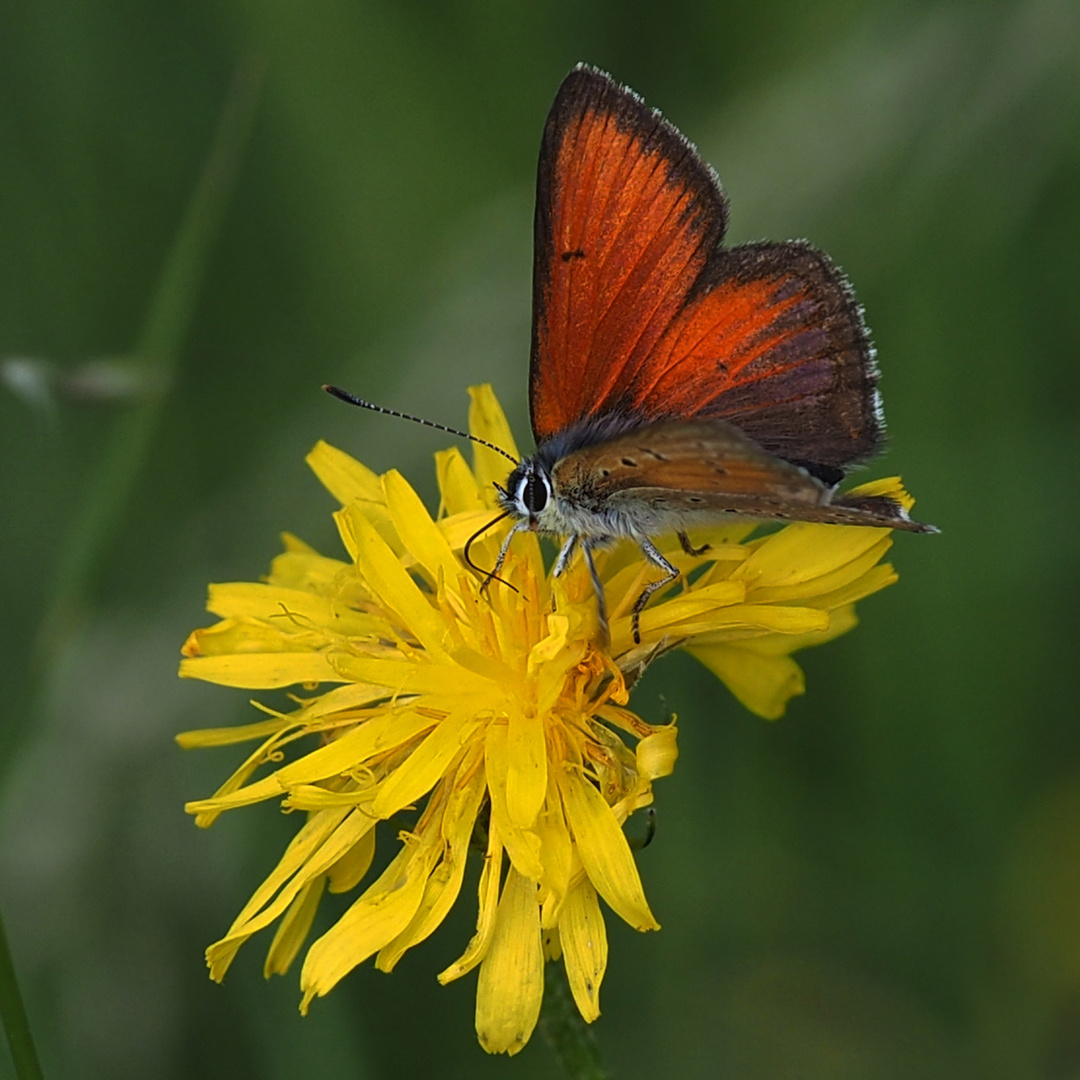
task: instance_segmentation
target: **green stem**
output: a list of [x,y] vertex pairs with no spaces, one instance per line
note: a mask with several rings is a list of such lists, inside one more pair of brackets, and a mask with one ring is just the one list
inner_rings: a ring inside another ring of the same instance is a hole
[[57,635],[62,635],[81,609],[89,581],[123,515],[170,388],[193,316],[210,251],[225,211],[251,125],[261,83],[261,66],[249,60],[238,65],[209,153],[165,261],[143,327],[134,348],[134,360],[142,369],[146,398],[120,418],[86,490],[79,515],[71,531],[54,582],[53,598],[43,628],[41,644],[48,655]]
[[18,984],[3,922],[0,914],[0,1014],[18,1080],[42,1080],[43,1077]]
[[84,490],[82,502],[67,535],[52,582],[51,595],[37,630],[29,667],[7,723],[0,730],[0,775],[11,767],[25,734],[40,711],[41,699],[57,651],[81,619],[92,578],[125,511],[170,388],[194,312],[206,263],[229,197],[247,139],[261,85],[261,64],[248,60],[238,65],[210,150],[162,268],[142,329],[134,346],[134,359],[141,369],[146,396],[118,420]]
[[[86,601],[90,580],[123,516],[159,418],[192,319],[207,260],[227,204],[246,142],[261,86],[261,64],[243,61],[238,67],[216,130],[214,141],[165,261],[134,351],[147,389],[145,398],[119,419],[85,489],[83,502],[68,534],[53,582],[52,595],[39,626],[29,668],[9,720],[0,731],[0,773],[9,769],[33,720],[39,713],[43,694],[57,651],[78,623]],[[0,920],[0,1013],[19,1080],[41,1080],[42,1075],[3,927]]]
[[581,1016],[573,999],[565,974],[564,964],[557,961],[547,963],[545,974],[545,989],[540,1023],[541,1029],[558,1056],[568,1076],[573,1080],[610,1080],[611,1074],[603,1067],[593,1033]]

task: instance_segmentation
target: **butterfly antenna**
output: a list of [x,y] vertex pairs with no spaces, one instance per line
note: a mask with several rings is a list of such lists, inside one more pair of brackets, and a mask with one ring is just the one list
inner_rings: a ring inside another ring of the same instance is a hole
[[463,549],[463,557],[468,566],[478,573],[484,575],[485,579],[483,588],[487,587],[491,581],[497,581],[509,587],[516,593],[521,592],[515,586],[499,576],[493,571],[485,571],[472,561],[470,554],[470,548],[476,540],[508,516],[510,511],[505,511],[483,526],[468,538]]
[[375,404],[359,398],[352,394],[333,385],[323,385],[323,390],[344,402],[379,413],[404,419],[469,440],[501,454],[517,466],[518,459],[497,445],[471,434],[430,420]]

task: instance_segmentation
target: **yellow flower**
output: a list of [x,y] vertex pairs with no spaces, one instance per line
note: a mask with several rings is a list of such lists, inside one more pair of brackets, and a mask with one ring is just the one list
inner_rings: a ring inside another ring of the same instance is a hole
[[[258,746],[213,797],[187,805],[203,827],[228,809],[275,797],[307,817],[279,863],[207,955],[212,977],[220,980],[246,938],[277,921],[265,974],[286,972],[306,940],[322,893],[354,890],[372,867],[377,823],[407,811],[416,815],[392,859],[332,928],[309,946],[301,971],[302,1010],[368,957],[384,972],[437,927],[458,897],[470,844],[484,845],[476,932],[460,957],[438,976],[444,984],[479,966],[475,1026],[484,1049],[513,1054],[527,1042],[540,1014],[545,960],[562,959],[575,1002],[587,1022],[596,1018],[608,950],[599,899],[637,930],[658,929],[621,826],[632,813],[652,801],[652,781],[671,772],[677,755],[675,724],[650,726],[626,708],[629,687],[650,661],[671,648],[684,647],[718,675],[745,705],[764,717],[776,718],[804,683],[791,652],[832,638],[855,625],[853,603],[895,581],[895,572],[880,560],[891,544],[889,530],[794,523],[755,540],[750,525],[720,528],[693,538],[713,545],[700,559],[684,554],[674,537],[658,546],[687,576],[642,613],[640,646],[631,637],[630,609],[653,570],[629,543],[598,554],[611,620],[611,646],[597,645],[596,607],[588,574],[577,563],[558,581],[549,576],[535,535],[515,537],[502,573],[517,591],[495,583],[485,594],[460,557],[465,540],[492,518],[495,480],[505,480],[506,460],[478,446],[472,471],[456,448],[436,455],[442,506],[435,520],[396,470],[379,477],[345,454],[320,442],[307,461],[341,506],[334,516],[348,559],[329,559],[289,535],[265,582],[210,586],[208,609],[222,621],[193,633],[184,646],[180,674],[249,690],[304,686],[288,713],[261,707],[267,719],[243,727],[187,733],[178,740],[185,748],[255,740]],[[505,419],[489,388],[474,389],[470,423],[473,433],[517,454]],[[496,529],[472,546],[475,560],[492,566],[502,534]],[[861,489],[906,498],[895,479]],[[314,735],[302,753],[291,745]]]

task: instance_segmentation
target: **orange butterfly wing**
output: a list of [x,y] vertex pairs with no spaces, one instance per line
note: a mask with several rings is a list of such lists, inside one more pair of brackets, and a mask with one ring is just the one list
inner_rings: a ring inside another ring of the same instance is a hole
[[534,321],[530,385],[532,424],[538,443],[588,420],[614,415],[641,422],[704,417],[728,419],[768,452],[809,467],[831,484],[841,477],[843,466],[874,453],[881,441],[881,422],[872,352],[857,306],[845,282],[826,256],[802,242],[721,248],[728,208],[714,173],[678,131],[631,92],[597,71],[579,66],[563,82],[548,117],[540,154],[535,228]]
[[551,474],[559,495],[577,502],[608,504],[617,494],[647,490],[662,490],[673,497],[693,493],[732,498],[728,509],[738,507],[745,498],[763,496],[765,501],[819,505],[827,499],[825,486],[803,470],[759,449],[732,425],[716,420],[660,421],[572,451],[556,462]]
[[937,531],[932,527],[910,520],[898,502],[886,496],[834,496],[830,488],[804,470],[761,450],[730,423],[709,419],[661,421],[573,450],[557,461],[551,473],[559,496],[576,504],[601,505],[615,512],[629,509],[637,522],[648,522],[651,514],[656,518],[657,532],[669,531],[688,524],[719,524],[725,514],[757,518],[877,526],[923,532]]

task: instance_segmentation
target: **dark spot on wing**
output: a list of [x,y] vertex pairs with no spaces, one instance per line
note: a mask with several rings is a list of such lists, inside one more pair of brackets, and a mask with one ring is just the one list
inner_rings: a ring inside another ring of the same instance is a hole
[[586,252],[582,249],[578,248],[578,249],[564,251],[561,255],[562,262],[569,262],[575,259],[584,259],[586,256]]
[[832,487],[836,486],[844,477],[844,470],[834,466],[822,465],[807,461],[793,458],[788,460],[793,464],[803,469],[812,476],[819,480],[827,486]]
[[633,468],[637,468],[637,462],[633,459],[626,457],[621,458],[621,463],[625,466]]

